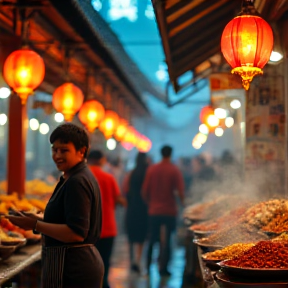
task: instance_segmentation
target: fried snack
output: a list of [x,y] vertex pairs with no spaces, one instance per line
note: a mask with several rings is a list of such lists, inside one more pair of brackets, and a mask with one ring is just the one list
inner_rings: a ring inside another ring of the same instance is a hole
[[247,244],[241,243],[236,243],[231,245],[230,245],[222,249],[216,250],[215,251],[206,253],[202,255],[202,258],[206,260],[216,260],[218,261],[227,259],[231,259],[240,255],[255,245],[254,243],[245,243]]

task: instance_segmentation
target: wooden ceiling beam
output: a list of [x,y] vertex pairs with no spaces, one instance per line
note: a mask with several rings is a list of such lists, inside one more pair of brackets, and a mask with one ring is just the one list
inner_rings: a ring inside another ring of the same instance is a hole
[[180,25],[177,27],[170,30],[168,34],[170,36],[168,37],[173,37],[179,33],[181,31],[190,26],[197,21],[210,13],[216,9],[220,7],[228,1],[230,0],[219,0],[213,5],[211,5],[205,10],[184,22]]
[[217,38],[220,42],[219,31],[219,29],[220,31],[222,26],[224,30],[225,25],[229,22],[224,18],[224,20],[216,25],[212,26],[211,29],[204,29],[201,33],[197,33],[198,37],[190,37],[193,38],[193,41],[187,41],[182,44],[177,42],[175,44],[175,49],[172,50],[172,58],[174,62],[175,57],[181,57],[181,55],[194,54],[194,50],[199,46],[199,43],[202,43],[206,41],[210,41],[217,42],[213,39]]
[[206,0],[195,0],[190,2],[186,2],[187,4],[180,9],[179,9],[173,13],[171,15],[167,16],[166,20],[168,24],[170,24],[185,14],[193,9],[198,6]]
[[175,66],[175,70],[177,74],[177,78],[183,74],[188,71],[195,69],[198,65],[202,63],[221,50],[219,45],[214,45],[214,43],[208,42],[207,44],[202,46],[195,51],[194,50],[193,56],[189,55],[183,58],[179,61],[177,63]]
[[[167,27],[166,20],[164,12],[164,6],[162,2],[157,2],[157,0],[153,0],[152,4],[153,4],[154,9],[157,22],[162,41],[162,44],[166,58],[166,63],[168,68],[168,72],[170,79],[174,79],[173,70],[174,72],[173,63],[171,57],[171,53],[167,31]],[[176,91],[176,89],[175,85],[178,85],[175,81],[173,84],[173,80],[171,80],[174,87]]]
[[[230,1],[230,2],[225,5],[224,5],[208,15],[200,19],[195,23],[190,26],[187,27],[175,36],[170,39],[175,43],[179,43],[179,45],[181,45],[185,42],[189,41],[190,42],[194,36],[197,36],[204,31],[209,30],[213,27],[219,27],[218,23],[224,21],[222,20],[227,19],[227,24],[235,15],[235,9],[237,9],[239,2],[234,1]],[[175,47],[171,46],[172,51]],[[224,29],[225,25],[223,28]]]

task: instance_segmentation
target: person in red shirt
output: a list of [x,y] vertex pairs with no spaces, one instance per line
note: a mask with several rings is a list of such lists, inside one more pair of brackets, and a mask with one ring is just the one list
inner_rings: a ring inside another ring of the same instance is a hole
[[98,150],[92,150],[88,156],[88,163],[90,168],[98,183],[100,188],[102,208],[102,229],[100,237],[96,244],[96,246],[103,260],[105,270],[104,273],[103,284],[103,288],[109,288],[108,278],[110,263],[110,257],[111,257],[114,239],[117,234],[117,226],[116,222],[115,213],[116,205],[119,204],[126,207],[126,199],[121,196],[120,190],[116,181],[114,177],[110,174],[102,170],[103,165],[106,163],[106,158],[102,152]]
[[149,223],[149,242],[147,256],[147,268],[149,273],[152,257],[153,247],[156,242],[160,241],[159,269],[160,275],[165,276],[171,275],[167,268],[170,259],[171,251],[171,236],[176,227],[177,208],[176,193],[177,192],[182,205],[184,205],[184,182],[183,177],[179,169],[175,165],[171,163],[172,147],[166,145],[161,148],[162,161],[149,167],[146,174],[142,188],[142,196],[148,205]]

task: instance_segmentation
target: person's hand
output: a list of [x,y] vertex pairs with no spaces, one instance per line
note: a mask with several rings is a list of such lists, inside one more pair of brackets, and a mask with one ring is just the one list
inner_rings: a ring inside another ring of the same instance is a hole
[[9,219],[11,223],[25,230],[32,230],[34,229],[36,225],[37,219],[33,219],[32,217],[24,216],[26,215],[15,216],[9,215],[5,215],[5,218]]
[[23,214],[28,217],[38,220],[41,220],[39,221],[43,220],[44,214],[42,212],[38,213],[33,213],[22,211],[22,215]]

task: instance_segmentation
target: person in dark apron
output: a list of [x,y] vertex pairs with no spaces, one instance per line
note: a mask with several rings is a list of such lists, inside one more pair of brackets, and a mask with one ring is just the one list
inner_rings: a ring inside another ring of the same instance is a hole
[[52,133],[50,137],[50,142],[52,145],[52,157],[58,169],[63,173],[46,207],[43,219],[32,215],[19,212],[19,216],[6,216],[12,223],[26,230],[33,230],[42,233],[43,237],[42,262],[42,288],[101,288],[103,279],[104,269],[102,258],[94,244],[100,236],[102,219],[101,202],[99,187],[95,178],[86,164],[86,160],[89,144],[88,136],[85,130],[71,123],[66,123],[57,127]]

